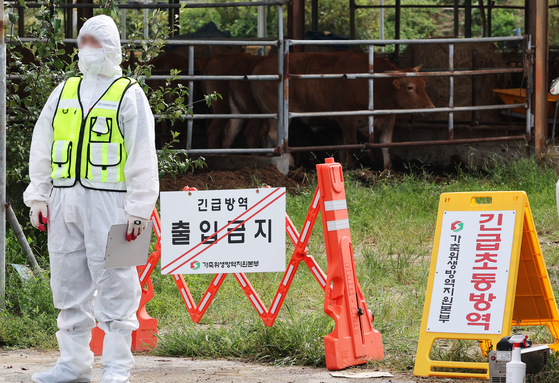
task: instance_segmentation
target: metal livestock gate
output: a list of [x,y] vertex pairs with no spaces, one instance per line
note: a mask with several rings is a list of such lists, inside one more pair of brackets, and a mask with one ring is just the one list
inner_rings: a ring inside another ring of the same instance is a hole
[[[213,80],[278,81],[278,113],[272,114],[194,114],[186,117],[187,123],[186,152],[192,154],[263,154],[279,155],[290,152],[413,146],[461,144],[502,141],[531,140],[533,121],[527,117],[525,135],[461,139],[454,139],[454,112],[522,108],[527,109],[527,116],[531,115],[531,106],[533,59],[531,36],[495,37],[477,38],[386,40],[360,40],[326,41],[291,39],[284,39],[283,6],[292,4],[291,0],[267,0],[265,1],[209,3],[160,3],[120,4],[120,9],[169,9],[170,14],[181,8],[245,7],[250,6],[275,6],[277,10],[277,38],[271,39],[262,38],[252,39],[167,40],[166,45],[189,46],[188,73],[179,77],[183,80],[188,80],[191,90],[195,81]],[[345,145],[290,147],[288,141],[290,119],[298,117],[323,117],[364,115],[369,117],[369,134],[373,133],[374,115],[422,113],[426,110],[407,110],[403,109],[385,110],[375,110],[372,96],[375,78],[397,78],[406,76],[425,77],[449,77],[450,94],[448,106],[429,109],[429,113],[448,112],[448,140],[441,140]],[[289,111],[289,82],[305,79],[367,79],[369,83],[369,110],[295,113]],[[193,148],[192,143],[193,120],[226,119],[278,119],[278,139],[275,148],[237,148],[215,149]],[[194,47],[211,45],[234,46],[276,46],[278,50],[278,73],[274,75],[204,75],[194,75]],[[289,73],[289,51],[305,45],[355,45],[368,46],[370,73],[323,74],[315,75]],[[471,76],[522,73],[528,78],[526,102],[519,104],[508,104],[462,107],[455,107],[453,95],[455,76]],[[434,71],[415,73],[375,73],[372,60],[375,46],[395,45],[397,51],[401,44],[432,44],[435,43],[449,44],[449,63],[447,71]],[[524,63],[529,63],[529,68],[463,69],[454,69],[454,44],[478,43],[480,42],[523,42]],[[352,0],[350,4],[350,21],[357,8],[401,8],[396,6],[386,5],[358,5]],[[99,4],[59,4],[60,9],[83,8],[87,9],[100,8]],[[168,75],[153,75],[147,80],[164,80],[172,77]],[[76,39],[64,39],[64,42],[76,44]],[[193,102],[193,92],[189,92],[189,105]],[[417,5],[401,5],[401,7],[417,7]],[[353,36],[355,26],[352,22],[351,29]],[[27,6],[36,7],[40,5],[31,3]],[[21,10],[18,4],[13,4],[14,8]],[[124,38],[122,44],[130,42]],[[313,0],[313,10],[317,3]],[[468,8],[466,4],[459,8]],[[313,18],[313,26],[317,22]]]

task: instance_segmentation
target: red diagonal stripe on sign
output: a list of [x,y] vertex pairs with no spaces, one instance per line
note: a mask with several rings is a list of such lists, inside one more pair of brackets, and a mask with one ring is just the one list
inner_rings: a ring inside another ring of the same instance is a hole
[[[221,228],[213,234],[188,251],[178,257],[167,265],[161,268],[162,271],[188,254],[215,236],[231,224],[227,224]],[[270,197],[280,189],[276,188],[269,194],[260,200],[253,206],[241,214],[236,218],[233,221],[237,220],[250,211],[255,208],[261,203]],[[192,259],[191,258],[185,262],[185,263]]]
[[[221,237],[217,239],[213,243],[190,258],[169,272],[169,274],[173,273],[176,270],[192,260],[202,253],[210,248],[228,235],[242,225],[247,221],[256,215],[269,206],[287,193],[284,192],[278,196],[259,210],[236,226]],[[271,192],[270,196],[273,194]],[[263,201],[264,199],[260,200]],[[237,219],[233,220],[236,221]],[[201,244],[204,242],[200,243]]]

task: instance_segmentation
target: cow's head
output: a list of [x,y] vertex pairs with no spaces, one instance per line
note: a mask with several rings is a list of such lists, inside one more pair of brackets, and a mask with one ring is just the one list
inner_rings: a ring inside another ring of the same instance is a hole
[[[412,109],[435,108],[432,102],[426,92],[427,77],[401,77],[393,80],[393,85],[395,88],[395,101],[398,108],[407,109]],[[397,72],[418,72],[422,65],[412,68],[407,68]]]

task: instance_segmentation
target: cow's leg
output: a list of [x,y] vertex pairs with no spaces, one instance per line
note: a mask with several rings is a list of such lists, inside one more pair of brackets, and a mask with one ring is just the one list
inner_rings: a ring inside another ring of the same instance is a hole
[[227,120],[219,119],[213,119],[211,123],[208,127],[206,132],[208,140],[208,147],[211,149],[215,149],[220,148],[223,140],[224,128]]
[[244,120],[242,119],[229,119],[225,125],[224,130],[222,145],[223,148],[230,148],[232,145],[235,139],[242,129]]
[[[244,119],[229,119],[225,125],[224,129],[223,142],[223,148],[230,148],[232,145],[235,139],[242,129],[244,123]],[[230,93],[229,98],[229,102],[230,110],[232,114],[242,114],[240,110],[235,103],[232,98]]]
[[269,124],[268,120],[254,119],[250,119],[245,130],[244,134],[249,148],[261,148],[266,146],[266,141],[268,136]]
[[278,135],[278,120],[274,119],[270,119],[270,126],[268,132],[267,143],[267,147],[269,148],[273,148],[277,146],[278,140],[277,141]]
[[[395,116],[394,115],[387,117],[380,129],[380,143],[391,143],[392,141],[394,125],[395,125]],[[391,164],[391,148],[387,147],[383,148],[382,147],[384,169],[390,168]]]
[[[345,145],[357,144],[357,127],[356,123],[355,118],[349,116],[347,117],[339,117],[337,120],[342,130],[344,142]],[[354,165],[354,157],[355,149],[347,149],[340,152],[342,161],[348,168],[352,168]],[[344,157],[344,153],[345,155],[345,160]]]

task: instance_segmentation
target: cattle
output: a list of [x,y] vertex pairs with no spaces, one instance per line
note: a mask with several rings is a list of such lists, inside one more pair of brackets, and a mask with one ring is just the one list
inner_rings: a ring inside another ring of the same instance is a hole
[[[258,114],[262,111],[253,95],[251,83],[245,80],[238,81],[229,81],[229,102],[232,113],[249,114]],[[249,119],[244,132],[245,139],[249,148],[258,148],[265,147],[268,134],[269,125],[267,120],[257,119]],[[238,61],[231,67],[230,75],[244,75],[252,73],[255,65],[263,59],[263,56],[255,56],[247,55]],[[230,124],[228,127],[226,124],[224,135],[224,144],[231,142],[238,133],[242,126]],[[238,120],[229,120],[232,121],[240,121]]]
[[[208,80],[201,83],[203,94],[209,94],[215,91],[221,95],[222,99],[212,102],[211,108],[214,114],[260,114],[260,109],[252,95],[252,90],[249,82],[245,80],[236,81],[216,80]],[[211,58],[202,66],[201,74],[206,75],[246,75],[251,73],[255,64],[264,58],[263,57],[239,53],[225,53]],[[213,119],[207,130],[208,144],[209,148],[230,148],[245,124],[244,119]],[[263,147],[267,134],[267,122],[260,119],[250,119],[245,130],[245,137],[248,147],[254,148]]]
[[[298,80],[294,79],[289,82],[289,110],[293,112],[347,111],[368,109],[368,79],[332,79]],[[425,91],[426,78],[417,77],[374,79],[374,109],[412,109],[435,108]],[[294,74],[327,74],[368,73],[368,54],[348,52],[318,52],[314,53],[289,53],[289,73]],[[357,144],[357,131],[368,136],[368,116],[338,116],[321,119],[336,121],[342,129],[345,144]],[[251,82],[251,87],[262,113],[277,113],[277,83],[269,81]],[[374,118],[374,130],[378,133],[381,144],[391,142],[395,119],[395,115],[381,115]],[[268,56],[255,64],[252,74],[263,75],[277,73],[277,56]],[[374,63],[375,72],[399,71],[388,60],[375,56]],[[277,143],[277,120],[270,120],[270,126],[268,130],[269,145]],[[388,169],[391,165],[390,148],[383,148],[383,166]],[[344,161],[349,168],[354,165],[354,150],[346,150]],[[419,67],[403,69],[402,72],[417,72]],[[369,137],[369,143],[374,143],[374,134]]]

